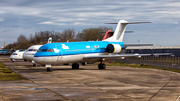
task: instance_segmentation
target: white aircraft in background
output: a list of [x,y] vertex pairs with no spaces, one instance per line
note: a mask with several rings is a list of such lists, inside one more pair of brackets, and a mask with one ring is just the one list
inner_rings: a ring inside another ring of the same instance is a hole
[[33,63],[33,66],[36,66],[35,62],[33,60],[34,55],[37,51],[42,45],[35,45],[31,46],[25,51],[23,55],[23,59],[24,59]]
[[25,51],[26,50],[17,50],[11,54],[10,58],[12,62],[15,62],[17,60],[23,60],[23,55]]
[[[37,51],[42,45],[34,45],[32,46],[31,46],[24,52],[23,57],[24,59],[33,63],[33,66],[36,66],[36,64],[33,60],[34,55]],[[52,38],[51,37],[49,38],[47,43],[52,43]]]
[[108,23],[111,24],[117,24],[117,26],[115,31],[112,36],[107,37],[102,41],[96,41],[76,42],[69,42],[53,43],[49,43],[44,45],[40,47],[36,54],[34,55],[33,60],[37,63],[45,65],[47,67],[47,71],[52,71],[51,66],[51,65],[58,64],[73,63],[72,65],[72,69],[79,69],[79,62],[95,61],[99,61],[100,63],[98,66],[99,69],[106,69],[106,65],[103,63],[102,63],[105,58],[115,58],[130,57],[149,56],[153,54],[118,54],[120,53],[122,48],[123,48],[123,40],[125,29],[127,24],[150,23],[151,22],[130,22],[123,20],[121,20],[117,23]]

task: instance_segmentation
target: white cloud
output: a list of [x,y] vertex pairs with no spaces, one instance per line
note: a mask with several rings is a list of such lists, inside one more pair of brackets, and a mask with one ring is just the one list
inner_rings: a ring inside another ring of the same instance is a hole
[[59,23],[49,21],[45,22],[41,22],[37,24],[41,24],[52,25],[68,25],[65,23]]

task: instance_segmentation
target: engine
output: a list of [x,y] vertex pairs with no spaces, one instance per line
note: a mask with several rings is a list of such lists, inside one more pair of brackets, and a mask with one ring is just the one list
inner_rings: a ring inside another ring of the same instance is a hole
[[108,44],[106,48],[107,52],[110,53],[120,53],[121,51],[121,46],[118,44]]

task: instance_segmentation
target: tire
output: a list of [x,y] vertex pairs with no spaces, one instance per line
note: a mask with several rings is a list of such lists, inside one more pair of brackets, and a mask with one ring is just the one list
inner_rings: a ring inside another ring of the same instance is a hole
[[79,64],[77,63],[73,63],[72,65],[72,69],[79,69]]
[[98,68],[101,69],[106,69],[106,65],[104,64],[98,64]]
[[35,67],[37,67],[37,65],[35,64],[32,65]]
[[47,72],[52,72],[52,69],[49,67],[47,67]]
[[11,60],[12,62],[16,62],[12,59]]

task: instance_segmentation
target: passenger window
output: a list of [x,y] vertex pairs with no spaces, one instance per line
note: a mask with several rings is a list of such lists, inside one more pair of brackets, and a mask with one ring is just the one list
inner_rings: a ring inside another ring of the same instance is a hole
[[33,51],[37,51],[37,49],[33,49]]

